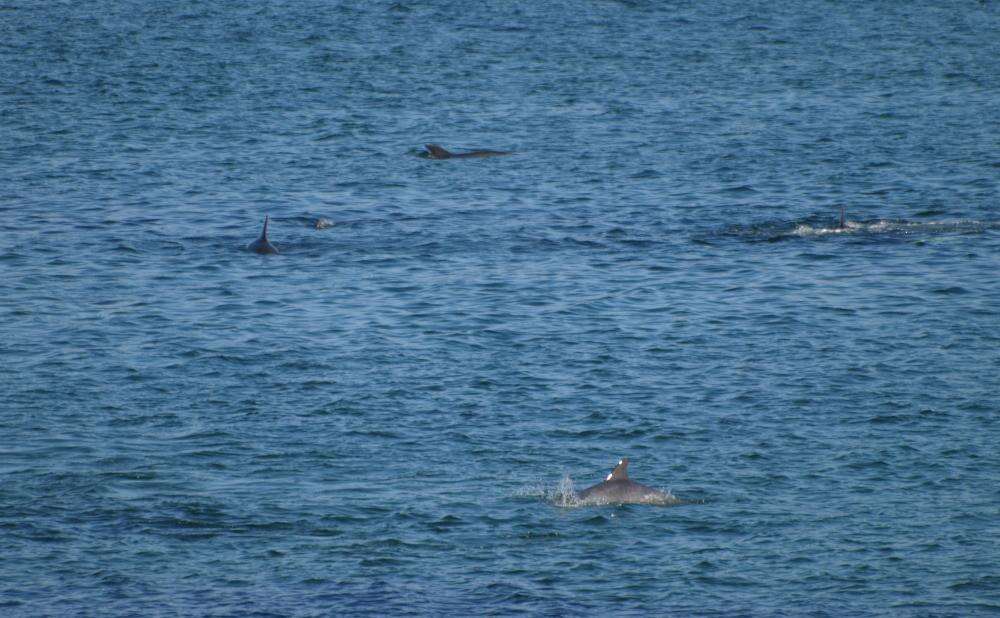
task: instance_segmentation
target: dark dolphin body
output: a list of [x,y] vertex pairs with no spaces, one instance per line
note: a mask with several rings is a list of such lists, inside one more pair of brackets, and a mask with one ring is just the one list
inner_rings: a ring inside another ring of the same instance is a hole
[[500,156],[512,154],[512,152],[506,151],[478,150],[462,153],[453,153],[436,144],[425,144],[428,158],[435,159],[464,158],[479,158],[495,156]]
[[628,458],[623,458],[603,482],[583,490],[575,496],[581,505],[631,504],[675,505],[683,502],[669,493],[631,481],[627,474]]
[[268,241],[267,234],[269,218],[267,215],[265,219],[262,232],[259,238],[248,245],[249,250],[259,254],[278,254],[277,248]]

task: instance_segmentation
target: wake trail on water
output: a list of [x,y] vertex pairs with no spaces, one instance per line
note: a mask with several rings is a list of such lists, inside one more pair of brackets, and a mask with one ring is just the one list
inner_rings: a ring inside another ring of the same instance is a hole
[[903,220],[883,220],[868,221],[845,221],[843,228],[838,225],[830,226],[816,226],[805,223],[797,225],[790,233],[795,236],[804,237],[837,234],[867,233],[872,234],[925,234],[948,233],[978,233],[993,229],[1000,229],[1000,223],[971,220],[950,220],[919,222],[914,222]]
[[731,225],[695,240],[709,241],[720,238],[734,238],[749,242],[776,242],[790,240],[817,239],[841,236],[855,238],[921,240],[932,238],[942,239],[948,236],[981,234],[993,231],[1000,231],[1000,221],[964,219],[927,221],[912,221],[899,219],[845,220],[843,225],[825,218],[812,217],[796,221],[774,221],[743,225]]

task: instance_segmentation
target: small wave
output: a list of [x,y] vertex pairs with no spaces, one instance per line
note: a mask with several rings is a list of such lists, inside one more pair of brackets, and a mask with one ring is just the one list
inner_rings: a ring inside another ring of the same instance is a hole
[[716,193],[732,195],[745,195],[756,194],[757,192],[751,185],[738,185],[723,188],[717,191]]
[[996,591],[1000,585],[1000,577],[992,575],[987,575],[980,578],[959,581],[949,585],[949,589],[956,591]]

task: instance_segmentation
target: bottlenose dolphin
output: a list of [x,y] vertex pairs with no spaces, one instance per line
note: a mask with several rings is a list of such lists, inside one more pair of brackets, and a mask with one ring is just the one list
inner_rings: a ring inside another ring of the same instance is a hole
[[681,500],[669,493],[631,481],[628,476],[627,468],[629,463],[627,458],[622,458],[617,465],[604,481],[581,491],[577,493],[576,498],[581,505],[630,504],[642,504],[667,505],[682,504]]
[[249,250],[259,254],[278,254],[277,248],[268,241],[267,234],[269,218],[266,214],[262,232],[259,238],[248,245]]
[[462,153],[453,153],[436,144],[425,144],[428,158],[435,159],[462,158],[478,158],[494,156],[500,156],[512,154],[512,152],[506,151],[478,150]]

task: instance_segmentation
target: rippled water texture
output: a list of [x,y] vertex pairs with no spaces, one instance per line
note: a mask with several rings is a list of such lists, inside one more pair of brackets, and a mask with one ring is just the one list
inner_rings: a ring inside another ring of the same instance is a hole
[[[993,1],[893,2],[357,2],[288,1],[44,2],[9,0],[0,8],[0,609],[4,616],[129,615],[557,614],[965,616],[1000,612],[1000,311],[1000,7]],[[574,507],[567,490],[599,483],[624,455],[633,479],[691,502],[680,506]],[[455,150],[513,150],[511,157],[435,161],[419,156],[427,142]],[[249,253],[267,214],[277,257]]]

